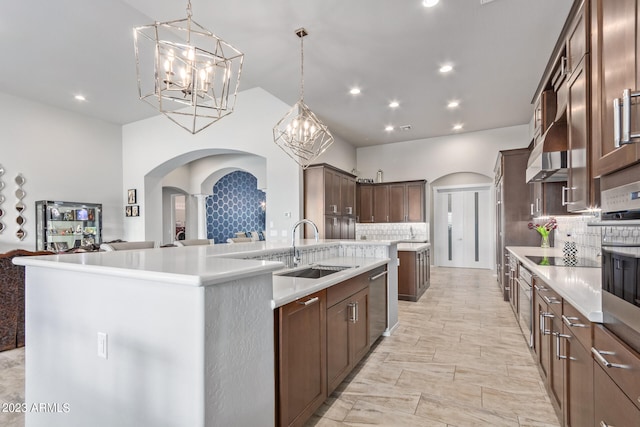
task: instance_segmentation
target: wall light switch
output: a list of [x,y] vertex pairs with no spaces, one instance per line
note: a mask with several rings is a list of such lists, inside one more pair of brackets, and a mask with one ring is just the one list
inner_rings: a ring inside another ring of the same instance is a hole
[[98,340],[98,357],[102,358],[107,359],[108,349],[108,342],[107,337],[108,339],[107,333],[102,332],[98,332],[97,336]]

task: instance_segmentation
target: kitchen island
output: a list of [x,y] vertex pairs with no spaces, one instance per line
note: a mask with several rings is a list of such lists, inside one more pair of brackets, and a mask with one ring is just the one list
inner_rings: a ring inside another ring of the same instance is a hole
[[[353,267],[321,279],[302,279],[272,274],[289,266],[289,247],[285,244],[259,242],[248,244],[186,247],[59,255],[15,260],[26,267],[26,408],[47,404],[48,411],[26,411],[26,426],[57,426],[80,425],[105,426],[184,426],[272,425],[275,419],[274,340],[273,308],[385,264],[396,266],[396,244],[392,242],[367,242],[365,246],[352,242],[328,241],[315,242],[305,241],[297,245],[304,263],[320,262]],[[397,298],[389,298],[387,333],[397,325]],[[389,277],[388,293],[397,295],[397,273]]]

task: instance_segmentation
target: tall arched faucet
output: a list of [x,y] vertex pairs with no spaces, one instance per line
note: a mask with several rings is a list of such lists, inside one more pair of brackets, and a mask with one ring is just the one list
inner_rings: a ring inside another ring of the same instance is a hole
[[304,219],[297,221],[294,225],[292,229],[292,240],[293,262],[294,266],[297,266],[300,261],[298,254],[296,253],[295,242],[295,232],[297,227],[301,224],[305,223],[309,224],[313,227],[315,236],[315,241],[318,242],[319,240],[319,232],[317,227],[314,222],[308,219]]

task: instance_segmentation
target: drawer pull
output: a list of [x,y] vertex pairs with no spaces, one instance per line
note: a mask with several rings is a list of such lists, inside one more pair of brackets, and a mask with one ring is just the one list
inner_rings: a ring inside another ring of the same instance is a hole
[[571,321],[580,320],[578,317],[568,317],[564,315],[562,315],[562,319],[565,324],[570,327],[575,327],[586,328],[589,326],[588,325],[580,323],[574,323]]
[[615,368],[628,369],[628,366],[619,364],[612,363],[606,360],[603,355],[615,355],[614,352],[598,350],[592,346],[591,351],[597,361],[604,366],[608,368]]
[[534,286],[535,290],[539,292],[545,292],[549,291],[549,289],[541,286],[538,286],[537,284],[535,285]]
[[559,304],[562,302],[559,300],[555,297],[551,297],[543,296],[543,299],[549,304]]
[[605,422],[601,420],[600,423],[600,427],[616,427],[611,425],[610,425]]
[[314,297],[304,302],[300,301],[297,301],[297,303],[301,305],[306,306],[313,304],[319,301],[319,297]]
[[370,281],[374,281],[381,277],[382,277],[388,274],[388,273],[386,270],[376,275],[369,278]]

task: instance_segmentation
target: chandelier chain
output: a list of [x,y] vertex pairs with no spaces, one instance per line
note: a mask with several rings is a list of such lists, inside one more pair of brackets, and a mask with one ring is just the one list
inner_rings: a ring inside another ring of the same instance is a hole
[[303,33],[300,37],[301,45],[301,70],[300,91],[300,98],[303,102],[304,98],[304,50],[303,45],[304,35]]

